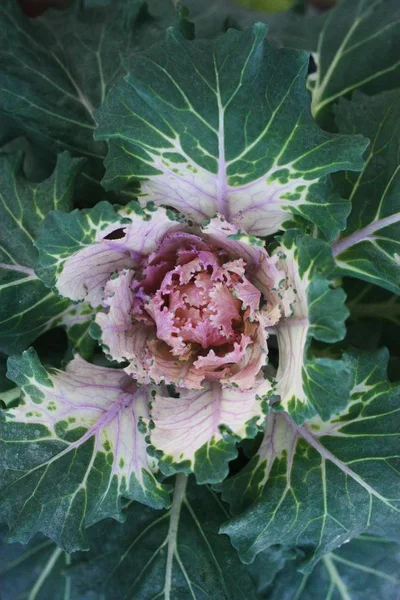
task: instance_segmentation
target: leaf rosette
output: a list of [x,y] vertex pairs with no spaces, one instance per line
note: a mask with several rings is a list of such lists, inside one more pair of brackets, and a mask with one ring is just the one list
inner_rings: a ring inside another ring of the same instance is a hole
[[[340,339],[344,334],[344,292],[330,289],[328,277],[333,261],[327,244],[295,231],[285,234],[273,254],[269,254],[261,240],[243,232],[219,215],[199,226],[182,219],[176,213],[154,205],[142,210],[134,201],[123,209],[101,202],[93,209],[62,215],[56,212],[48,217],[37,245],[40,253],[38,272],[46,284],[74,301],[88,301],[97,312],[92,331],[111,360],[115,361],[140,384],[153,387],[150,418],[140,421],[148,430],[152,451],[166,476],[178,471],[195,472],[198,482],[220,482],[227,474],[229,461],[237,456],[236,441],[254,436],[262,426],[272,395],[279,393],[280,408],[289,411],[298,422],[316,413],[328,419],[348,398],[346,366],[340,361],[329,359],[313,359],[309,354],[311,339]],[[270,375],[276,372],[268,364],[268,337],[276,333],[282,357],[277,388]],[[338,403],[328,401],[321,392],[325,379],[338,380]],[[328,294],[336,310],[328,316],[322,307]],[[294,345],[299,359],[291,364]]]
[[[202,226],[194,226],[179,219],[176,214],[161,208],[141,209],[135,202],[122,209],[101,202],[94,209],[63,215],[54,212],[45,224],[43,237],[38,242],[41,257],[38,271],[45,282],[74,301],[87,300],[97,311],[93,332],[110,358],[120,363],[128,374],[142,385],[155,385],[150,419],[142,421],[148,426],[154,455],[161,458],[166,475],[177,470],[194,470],[199,481],[220,481],[227,473],[227,462],[236,456],[236,440],[255,435],[263,421],[265,400],[272,392],[272,385],[266,376],[268,328],[276,323],[285,309],[279,290],[285,277],[284,271],[277,268],[278,256],[270,257],[259,240],[240,232],[237,228],[218,216]],[[170,383],[174,386],[175,394],[168,393]]]

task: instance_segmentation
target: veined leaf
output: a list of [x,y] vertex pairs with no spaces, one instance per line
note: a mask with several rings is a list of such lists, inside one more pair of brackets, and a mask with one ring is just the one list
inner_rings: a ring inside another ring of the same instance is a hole
[[294,561],[287,562],[284,568],[275,579],[269,594],[264,597],[270,600],[326,600],[330,598],[334,600],[364,600],[366,596],[376,599],[389,600],[398,600],[400,585],[400,547],[396,544],[385,539],[370,535],[362,535],[335,551],[327,554],[318,562],[311,574],[302,574],[297,569],[298,564]]
[[0,425],[1,470],[0,487],[0,512],[10,527],[10,540],[25,543],[37,532],[42,532],[68,551],[87,548],[85,527],[109,516],[122,520],[121,496],[132,498],[158,508],[169,504],[168,490],[157,481],[153,473],[155,465],[146,452],[147,443],[138,428],[139,419],[148,417],[148,393],[146,388],[138,388],[132,379],[120,370],[94,366],[77,357],[67,366],[66,372],[45,369],[32,349],[20,356],[10,358],[8,364],[8,377],[20,387],[23,393],[23,400],[17,408],[4,411]]
[[337,177],[339,191],[351,199],[352,209],[345,232],[333,246],[337,264],[343,274],[353,276],[383,287],[396,293],[400,293],[400,90],[395,90],[370,97],[356,93],[351,102],[342,100],[336,110],[336,119],[341,132],[359,131],[371,138],[371,144],[367,151],[365,166],[356,178],[351,172]]
[[78,593],[74,586],[68,573],[74,560],[73,556],[67,554],[50,540],[42,536],[36,536],[28,545],[10,544],[0,541],[0,568],[1,596],[2,600],[70,600],[102,600],[101,595],[91,591],[87,593]]
[[109,188],[118,189],[137,179],[140,183],[139,196],[144,204],[148,201],[171,206],[199,223],[219,213],[251,234],[263,236],[275,233],[292,214],[300,215],[317,224],[328,238],[344,227],[350,205],[331,190],[328,175],[340,169],[361,170],[366,140],[360,136],[344,136],[322,132],[311,117],[309,95],[304,85],[309,59],[308,54],[286,49],[277,49],[265,40],[266,26],[258,24],[244,33],[231,30],[215,41],[187,41],[176,31],[168,30],[165,42],[155,45],[130,61],[130,73],[113,88],[96,116],[99,124],[95,139],[109,141],[104,184]]
[[86,562],[72,571],[75,585],[81,584],[83,592],[97,584],[99,590],[103,592],[106,600],[120,600],[131,598],[137,600],[186,600],[190,598],[213,600],[256,600],[258,597],[246,567],[241,563],[226,537],[218,534],[219,525],[227,516],[224,507],[214,492],[206,486],[196,487],[190,484],[186,487],[186,477],[179,475],[176,482],[173,502],[170,510],[161,513],[133,504],[126,509],[128,520],[122,525],[107,521],[91,530],[91,551]]
[[312,103],[314,116],[321,117],[332,102],[358,89],[370,94],[397,87],[399,83],[400,69],[400,7],[397,0],[341,0],[330,12],[321,31],[317,50],[318,62],[317,78],[311,82],[313,98]]
[[95,308],[103,302],[104,286],[112,274],[126,267],[132,268],[138,265],[143,258],[153,252],[164,235],[178,226],[179,220],[175,214],[163,208],[154,210],[154,205],[142,210],[137,202],[132,202],[124,207],[113,206],[107,202],[99,202],[91,209],[79,211],[75,210],[68,214],[54,212],[49,215],[44,223],[36,245],[39,250],[39,257],[37,271],[43,282],[48,286],[57,289],[58,293],[75,301],[86,300]]
[[277,392],[280,397],[279,407],[287,411],[296,422],[300,423],[318,413],[325,420],[345,407],[349,397],[351,379],[348,365],[342,360],[314,356],[310,346],[312,339],[332,343],[343,339],[345,332],[345,320],[349,314],[345,306],[345,293],[341,288],[333,289],[331,279],[333,275],[334,265],[330,247],[326,242],[299,234],[296,230],[289,230],[280,240],[278,255],[282,255],[279,265],[286,271],[293,294],[292,315],[282,320],[275,326],[279,351],[279,365],[276,377],[277,381]]
[[90,343],[85,333],[92,316],[88,306],[77,307],[67,300],[61,299],[47,289],[34,272],[37,254],[34,244],[40,226],[46,214],[53,209],[65,211],[71,208],[75,180],[82,167],[83,159],[73,159],[65,152],[59,156],[56,167],[52,175],[46,180],[40,183],[29,183],[22,174],[23,155],[0,155],[0,171],[2,184],[0,195],[0,351],[9,354],[22,351],[40,335],[47,330],[62,325],[71,330],[72,340],[87,355],[90,351]]
[[237,456],[236,444],[241,439],[254,437],[261,427],[265,407],[263,403],[272,391],[272,387],[268,380],[264,380],[258,388],[248,391],[223,388],[219,382],[206,385],[200,390],[179,390],[179,397],[168,397],[156,391],[152,400],[150,438],[154,454],[160,459],[160,469],[167,475],[180,471],[196,474],[197,483],[218,483],[228,475],[228,462]]
[[109,88],[118,76],[123,73],[122,60],[133,49],[135,25],[142,4],[142,0],[117,0],[108,7],[85,8],[83,3],[75,1],[69,11],[49,10],[38,19],[29,19],[14,0],[3,0],[0,9],[0,108],[19,131],[49,151],[67,149],[78,154],[101,159],[105,148],[93,141],[94,122],[93,115],[95,109],[102,103]]
[[316,417],[299,428],[286,414],[272,413],[267,418],[265,438],[257,454],[243,471],[222,484],[223,498],[230,502],[234,514],[244,512],[222,527],[222,531],[229,534],[234,545],[245,562],[251,562],[260,551],[277,543],[287,547],[297,546],[306,554],[301,568],[307,573],[321,557],[372,526],[375,532],[398,540],[400,535],[400,476],[399,472],[400,428],[399,386],[389,384],[386,379],[387,352],[383,350],[376,353],[362,353],[348,356],[353,363],[353,378],[351,399],[347,408],[327,423]]

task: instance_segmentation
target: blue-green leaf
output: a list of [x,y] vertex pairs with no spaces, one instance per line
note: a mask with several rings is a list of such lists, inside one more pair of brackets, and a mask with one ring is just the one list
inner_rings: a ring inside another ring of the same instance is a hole
[[121,496],[132,498],[157,508],[169,505],[168,489],[158,482],[153,473],[156,469],[155,461],[149,457],[144,436],[138,429],[139,421],[148,417],[148,393],[145,387],[139,388],[123,371],[91,365],[77,356],[67,367],[65,372],[44,369],[33,349],[20,356],[10,358],[8,364],[8,377],[18,385],[23,392],[22,401],[17,407],[3,412],[0,423],[0,509],[2,517],[10,526],[9,540],[25,543],[37,532],[42,532],[68,551],[87,548],[86,527],[106,517],[122,520]]
[[[86,593],[79,593],[71,579],[69,571],[76,559],[59,548],[50,540],[38,535],[27,545],[17,544],[10,544],[0,539],[0,568],[1,596],[2,600],[105,600],[100,594],[91,590]],[[6,533],[1,527],[1,533]]]
[[322,117],[331,104],[339,98],[344,97],[358,89],[372,95],[384,90],[396,88],[399,84],[400,68],[399,40],[400,32],[400,9],[398,0],[341,0],[329,13],[320,34],[317,51],[317,74],[311,76],[313,114],[318,118]]
[[328,238],[344,228],[350,205],[331,190],[328,174],[343,169],[359,171],[363,164],[361,156],[368,142],[361,136],[344,136],[323,132],[311,117],[309,92],[304,88],[309,59],[307,53],[286,49],[277,49],[265,40],[266,26],[257,24],[243,34],[232,29],[214,42],[202,40],[190,42],[174,30],[168,30],[165,42],[156,44],[130,61],[130,73],[113,88],[96,116],[99,123],[95,138],[109,143],[104,183],[108,188],[119,189],[133,181],[140,181],[140,201],[172,206],[197,222],[220,214],[250,233],[263,236],[275,233],[292,214],[300,215],[317,224]]
[[317,564],[311,574],[303,574],[297,570],[298,561],[288,561],[283,569],[275,579],[265,598],[269,600],[325,600],[329,598],[333,600],[365,600],[366,594],[371,598],[386,600],[398,600],[400,581],[399,571],[400,565],[400,546],[386,539],[370,535],[362,535],[336,550],[325,555]]
[[30,183],[22,173],[23,154],[0,155],[0,174],[1,178],[0,209],[0,351],[9,354],[24,350],[42,333],[54,327],[63,326],[71,330],[73,346],[80,347],[85,356],[91,353],[91,345],[85,332],[92,316],[87,304],[77,308],[70,302],[55,295],[46,288],[35,273],[37,254],[34,244],[41,224],[46,214],[52,210],[67,211],[71,208],[75,183],[84,161],[80,159],[73,159],[66,153],[59,155],[55,169],[51,176],[41,183]]
[[371,144],[367,151],[365,166],[357,176],[349,172],[337,176],[337,185],[341,193],[350,198],[352,209],[346,229],[333,246],[337,264],[343,274],[358,278],[383,287],[395,293],[400,293],[400,90],[394,90],[370,97],[359,93],[354,95],[352,101],[341,100],[335,112],[338,125],[342,132],[359,131],[371,138]]
[[123,525],[106,521],[90,530],[91,548],[88,560],[73,570],[72,575],[74,583],[82,592],[95,588],[102,592],[107,600],[123,600],[127,599],[142,600],[258,600],[259,596],[245,566],[240,561],[226,536],[218,535],[218,528],[227,515],[225,508],[215,493],[207,486],[195,486],[191,482],[187,485],[186,477],[179,475],[176,480],[173,502],[170,510],[158,512],[133,503],[126,509],[127,520]]
[[307,573],[322,556],[372,526],[375,532],[396,540],[400,540],[400,474],[399,467],[400,445],[400,427],[399,386],[390,384],[386,379],[388,353],[384,350],[376,353],[357,353],[347,357],[353,364],[352,398],[347,408],[326,423],[315,417],[299,428],[285,413],[271,413],[267,420],[265,437],[256,455],[244,470],[225,482],[222,487],[224,499],[230,502],[233,512],[240,515],[222,527],[222,531],[229,534],[234,545],[245,562],[251,562],[259,552],[277,543],[289,547],[297,546],[304,551],[303,569]]

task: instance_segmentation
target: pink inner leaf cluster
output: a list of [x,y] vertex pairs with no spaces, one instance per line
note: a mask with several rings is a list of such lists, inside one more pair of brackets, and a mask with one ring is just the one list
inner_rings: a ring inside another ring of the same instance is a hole
[[238,232],[229,225],[225,232],[221,226],[223,221],[218,219],[213,228],[208,225],[208,232],[172,231],[165,234],[154,251],[144,258],[134,270],[125,269],[119,272],[117,277],[109,281],[105,289],[105,303],[109,308],[107,313],[100,313],[96,319],[102,329],[103,341],[114,359],[130,361],[126,370],[142,383],[172,383],[178,388],[201,389],[205,382],[219,381],[225,386],[247,390],[259,384],[262,369],[267,361],[267,337],[266,328],[274,324],[281,314],[273,297],[267,295],[271,282],[264,288],[253,274],[267,268],[271,269],[272,277],[276,280],[276,265],[263,248],[251,247],[228,238]]
[[[112,241],[129,260],[111,262],[106,273],[102,257],[109,252],[111,226],[92,245],[66,260],[59,282],[60,292],[68,292],[66,276],[82,259],[83,263],[80,273],[86,273],[89,264],[91,278],[95,277],[98,264],[103,284],[93,289],[82,278],[80,300],[90,295],[102,301],[95,317],[103,348],[111,359],[121,363],[126,373],[145,386],[151,384],[155,394],[147,421],[152,445],[176,463],[188,461],[194,464],[200,444],[222,441],[221,427],[227,427],[232,435],[243,438],[263,424],[265,407],[263,400],[274,390],[267,376],[268,338],[271,329],[278,333],[280,325],[299,312],[298,292],[304,296],[301,282],[296,280],[292,256],[283,254],[282,247],[270,256],[261,241],[240,231],[235,225],[218,216],[201,226],[178,221],[162,208],[141,213],[128,212],[123,227],[117,222],[112,226],[123,234]],[[186,436],[195,421],[204,425],[204,434],[197,439],[189,436],[184,443],[177,431],[170,426],[169,409],[179,410],[185,405],[185,413],[182,417],[182,436]],[[173,384],[176,392],[172,394],[164,384]]]

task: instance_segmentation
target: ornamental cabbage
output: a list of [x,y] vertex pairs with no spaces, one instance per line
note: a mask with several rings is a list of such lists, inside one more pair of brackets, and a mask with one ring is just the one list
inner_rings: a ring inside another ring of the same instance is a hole
[[[399,259],[399,177],[398,0],[339,0],[333,10],[311,18],[296,9],[265,24],[244,25],[252,19],[243,7],[201,0],[166,3],[150,0],[72,1],[66,10],[50,10],[37,19],[26,19],[15,0],[3,0],[0,9],[0,110],[2,117],[0,220],[0,531],[0,585],[2,597],[132,600],[206,598],[217,600],[352,597],[367,589],[375,598],[397,599],[400,530],[399,463],[399,386],[390,382],[396,358],[394,324],[398,325]],[[26,552],[7,542],[30,544]]]
[[[123,228],[118,224],[89,249],[79,251],[65,261],[57,286],[62,295],[71,297],[72,285],[79,267],[82,290],[79,300],[88,299],[94,308],[100,298],[102,309],[96,316],[96,322],[100,327],[103,346],[113,360],[129,362],[125,370],[141,383],[160,383],[173,384],[179,389],[201,389],[204,382],[220,382],[224,387],[248,390],[258,386],[263,376],[262,369],[267,363],[267,330],[290,310],[291,293],[283,288],[287,276],[277,267],[278,255],[271,257],[258,241],[240,233],[236,227],[217,217],[202,227],[191,227],[183,222],[178,224],[169,218],[164,208],[134,216],[132,223]],[[137,221],[144,219],[143,224],[151,241],[138,237]],[[102,278],[98,277],[99,265],[93,261],[101,256],[107,257],[107,263],[101,263]],[[106,267],[109,277],[104,285]]]

